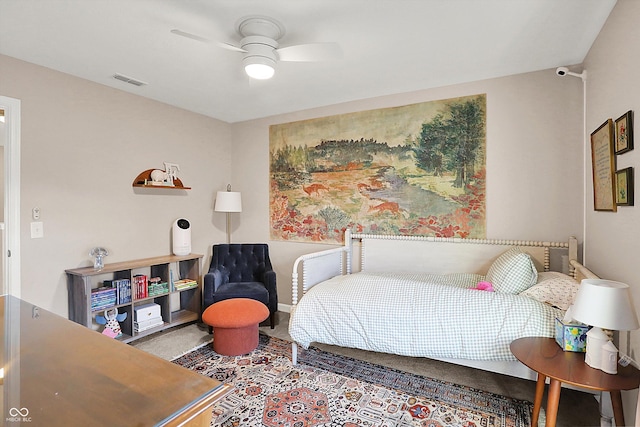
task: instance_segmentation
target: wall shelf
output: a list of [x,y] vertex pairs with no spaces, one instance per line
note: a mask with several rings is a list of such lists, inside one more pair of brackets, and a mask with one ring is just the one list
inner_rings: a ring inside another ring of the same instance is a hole
[[147,188],[162,189],[174,189],[187,190],[192,188],[190,187],[185,187],[182,182],[179,178],[174,178],[173,183],[174,181],[174,186],[164,185],[155,185],[151,184],[151,172],[157,169],[149,169],[142,172],[134,179],[132,186],[135,187]]

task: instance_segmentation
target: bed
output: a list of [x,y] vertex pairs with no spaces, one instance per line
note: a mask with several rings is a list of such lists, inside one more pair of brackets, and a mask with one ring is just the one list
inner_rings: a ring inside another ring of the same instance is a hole
[[[535,374],[515,359],[509,350],[510,341],[523,336],[554,336],[556,317],[563,317],[575,294],[581,279],[597,277],[578,262],[578,243],[574,237],[565,242],[545,242],[354,234],[346,231],[344,246],[300,256],[293,265],[292,304],[289,333],[294,342],[292,346],[293,364],[297,363],[298,344],[306,348],[313,343],[319,343],[408,356],[430,358],[528,379],[535,379]],[[484,290],[486,282],[490,282],[494,292]]]

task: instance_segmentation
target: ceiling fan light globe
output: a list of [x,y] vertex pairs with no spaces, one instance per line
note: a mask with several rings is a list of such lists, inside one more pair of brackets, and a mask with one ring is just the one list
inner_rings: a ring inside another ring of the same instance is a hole
[[248,76],[254,79],[264,80],[272,78],[275,72],[274,64],[270,63],[271,61],[267,58],[255,57],[245,58],[245,71]]

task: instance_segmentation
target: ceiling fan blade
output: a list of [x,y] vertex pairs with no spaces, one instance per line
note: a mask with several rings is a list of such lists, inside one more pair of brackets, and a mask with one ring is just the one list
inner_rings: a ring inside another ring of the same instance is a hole
[[210,40],[200,36],[178,29],[171,29],[170,32],[177,35],[192,39],[198,41],[206,43],[210,43],[211,41]]
[[275,49],[281,61],[300,62],[311,62],[335,60],[342,58],[342,50],[337,43],[330,42],[326,43],[315,43],[296,45]]
[[231,44],[223,42],[216,42],[216,46],[217,45],[222,48],[233,51],[239,52],[243,52],[243,53],[247,52],[246,50]]
[[[212,41],[208,39],[185,31],[178,29],[173,29],[169,31],[174,34],[194,40],[205,43],[212,43]],[[228,50],[240,52],[246,52],[246,50],[228,43],[222,42],[214,42],[218,46]]]

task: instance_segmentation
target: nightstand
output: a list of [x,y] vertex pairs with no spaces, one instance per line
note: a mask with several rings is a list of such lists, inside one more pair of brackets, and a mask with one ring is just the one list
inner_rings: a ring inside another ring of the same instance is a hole
[[512,342],[510,346],[511,351],[518,360],[538,374],[532,420],[532,426],[537,426],[538,419],[547,377],[550,381],[547,402],[546,426],[555,426],[560,396],[561,384],[565,383],[590,390],[610,392],[616,425],[624,426],[624,417],[621,396],[621,390],[629,390],[637,388],[640,384],[640,371],[631,365],[626,367],[618,366],[618,373],[614,375],[590,367],[584,362],[585,354],[576,352],[564,352],[553,338],[532,337],[518,339]]

